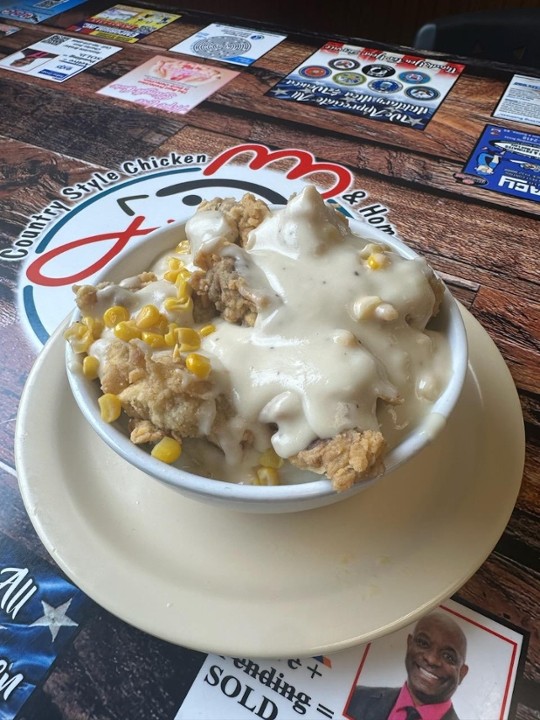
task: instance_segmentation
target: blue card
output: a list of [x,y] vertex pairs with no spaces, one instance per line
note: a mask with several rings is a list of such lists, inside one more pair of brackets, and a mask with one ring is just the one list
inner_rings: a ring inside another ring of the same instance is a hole
[[471,183],[496,192],[538,202],[540,201],[540,135],[487,124],[463,170],[464,175],[471,178]]

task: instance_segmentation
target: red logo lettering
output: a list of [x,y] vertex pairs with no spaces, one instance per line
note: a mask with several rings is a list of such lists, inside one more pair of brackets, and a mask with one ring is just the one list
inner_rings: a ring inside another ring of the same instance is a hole
[[[99,234],[75,240],[46,252],[31,263],[27,270],[27,277],[34,284],[51,287],[62,286],[79,282],[100,270],[120,252],[132,238],[145,235],[157,228],[141,228],[141,224],[146,219],[142,216],[137,216],[124,231]],[[51,277],[46,274],[45,269],[48,263],[61,255],[89,244],[101,242],[114,239],[114,244],[101,258],[82,270],[70,276],[60,277]]]
[[203,172],[204,175],[211,175],[233,158],[245,152],[251,152],[255,155],[248,164],[250,168],[256,170],[278,160],[293,159],[297,163],[284,175],[290,179],[296,179],[317,172],[327,172],[333,174],[336,178],[334,186],[322,193],[323,198],[335,197],[348,189],[354,180],[352,174],[347,168],[334,163],[317,161],[311,152],[298,149],[287,149],[271,151],[265,146],[258,144],[244,144],[227,149],[221,153],[209,163]]

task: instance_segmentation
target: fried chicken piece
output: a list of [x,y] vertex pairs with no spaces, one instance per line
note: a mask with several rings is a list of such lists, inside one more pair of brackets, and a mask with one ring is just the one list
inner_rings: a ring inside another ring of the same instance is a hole
[[111,282],[103,282],[96,285],[74,285],[73,288],[76,303],[83,316],[92,314],[98,301],[98,292],[101,297],[106,296],[108,287],[113,294],[119,292],[130,293],[140,289],[157,279],[156,275],[152,272],[143,272],[133,278],[120,290],[118,286]]
[[258,307],[257,300],[243,277],[237,272],[234,258],[214,256],[215,260],[206,272],[194,272],[191,278],[191,284],[196,297],[199,301],[199,308],[212,308],[209,314],[214,315],[218,313],[227,321],[234,324],[241,324],[245,326],[253,326],[258,313]]
[[143,420],[131,419],[129,423],[130,437],[131,441],[135,444],[146,444],[148,443],[155,444],[161,440],[165,436],[165,432],[157,428],[148,420]]
[[239,202],[232,198],[223,199],[218,197],[210,201],[202,201],[198,207],[196,212],[213,211],[219,211],[224,214],[230,226],[236,229],[238,237],[238,244],[243,247],[245,246],[249,232],[260,225],[265,218],[269,216],[270,211],[267,205],[261,200],[257,199],[250,193],[246,193]]
[[380,432],[369,430],[365,431],[347,430],[330,439],[319,439],[313,442],[308,448],[289,458],[290,462],[301,469],[309,470],[319,474],[324,474],[331,480],[334,490],[341,492],[350,488],[360,480],[375,476],[383,470],[383,454],[386,448],[385,440]]
[[182,357],[174,358],[171,354],[165,353],[150,355],[135,342],[111,342],[107,352],[105,367],[101,382],[103,392],[112,392],[118,396],[126,413],[131,419],[131,438],[134,443],[152,442],[166,434],[179,439],[186,437],[205,437],[213,434],[220,425],[225,423],[232,413],[229,403],[224,397],[216,396],[211,382],[200,379],[187,371]]
[[[229,322],[246,326],[253,326],[261,305],[261,298],[257,297],[237,268],[237,260],[232,256],[224,257],[218,254],[199,252],[194,261],[201,270],[192,274],[191,283],[194,293],[194,310],[197,321],[203,321],[218,313]],[[196,212],[217,211],[223,213],[235,239],[234,244],[244,247],[250,231],[256,228],[269,214],[269,209],[265,203],[248,193],[239,202],[232,198],[217,198],[210,201],[202,201]]]

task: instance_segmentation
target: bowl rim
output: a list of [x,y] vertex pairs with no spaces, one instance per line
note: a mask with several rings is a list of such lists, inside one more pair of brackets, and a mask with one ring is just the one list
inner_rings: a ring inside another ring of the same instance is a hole
[[[93,429],[104,442],[128,462],[146,474],[175,488],[179,491],[203,498],[244,503],[249,504],[255,502],[264,504],[270,501],[278,505],[296,501],[322,500],[337,496],[344,498],[371,484],[381,477],[390,474],[431,442],[442,428],[457,403],[462,391],[468,366],[468,346],[466,330],[458,303],[445,284],[439,315],[451,330],[449,343],[452,363],[450,380],[428,413],[402,441],[385,455],[383,472],[361,481],[348,490],[336,492],[328,478],[315,476],[315,480],[276,486],[257,486],[232,482],[200,476],[176,466],[167,464],[152,457],[148,451],[132,443],[116,424],[108,424],[101,419],[97,399],[98,388],[96,383],[85,378],[82,373],[73,370],[77,355],[66,341],[65,364],[70,388],[77,405]],[[156,240],[162,240],[184,228],[188,220],[180,220],[156,229],[134,243],[114,259],[92,280],[93,284],[113,280],[119,281],[127,276],[120,269],[137,253],[151,256],[148,250]],[[348,218],[351,231],[365,239],[382,242],[409,259],[426,259],[395,236],[388,235],[361,220]],[[76,307],[68,318],[68,325],[80,319],[80,311]],[[162,253],[156,246],[153,256],[155,260]],[[285,206],[270,206],[271,209],[280,208]]]

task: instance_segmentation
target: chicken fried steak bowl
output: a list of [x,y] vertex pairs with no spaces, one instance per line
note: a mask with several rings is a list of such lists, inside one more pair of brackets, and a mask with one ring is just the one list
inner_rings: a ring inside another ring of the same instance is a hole
[[424,260],[403,243],[362,223],[350,220],[323,199],[314,186],[308,186],[283,207],[271,208],[251,195],[202,202],[188,222],[172,224],[154,232],[111,264],[96,285],[74,286],[77,307],[65,332],[67,373],[76,402],[98,435],[129,463],[191,497],[246,511],[285,512],[313,508],[342,500],[400,466],[430,442],[442,430],[460,395],[467,367],[467,339],[459,308],[449,291]]

